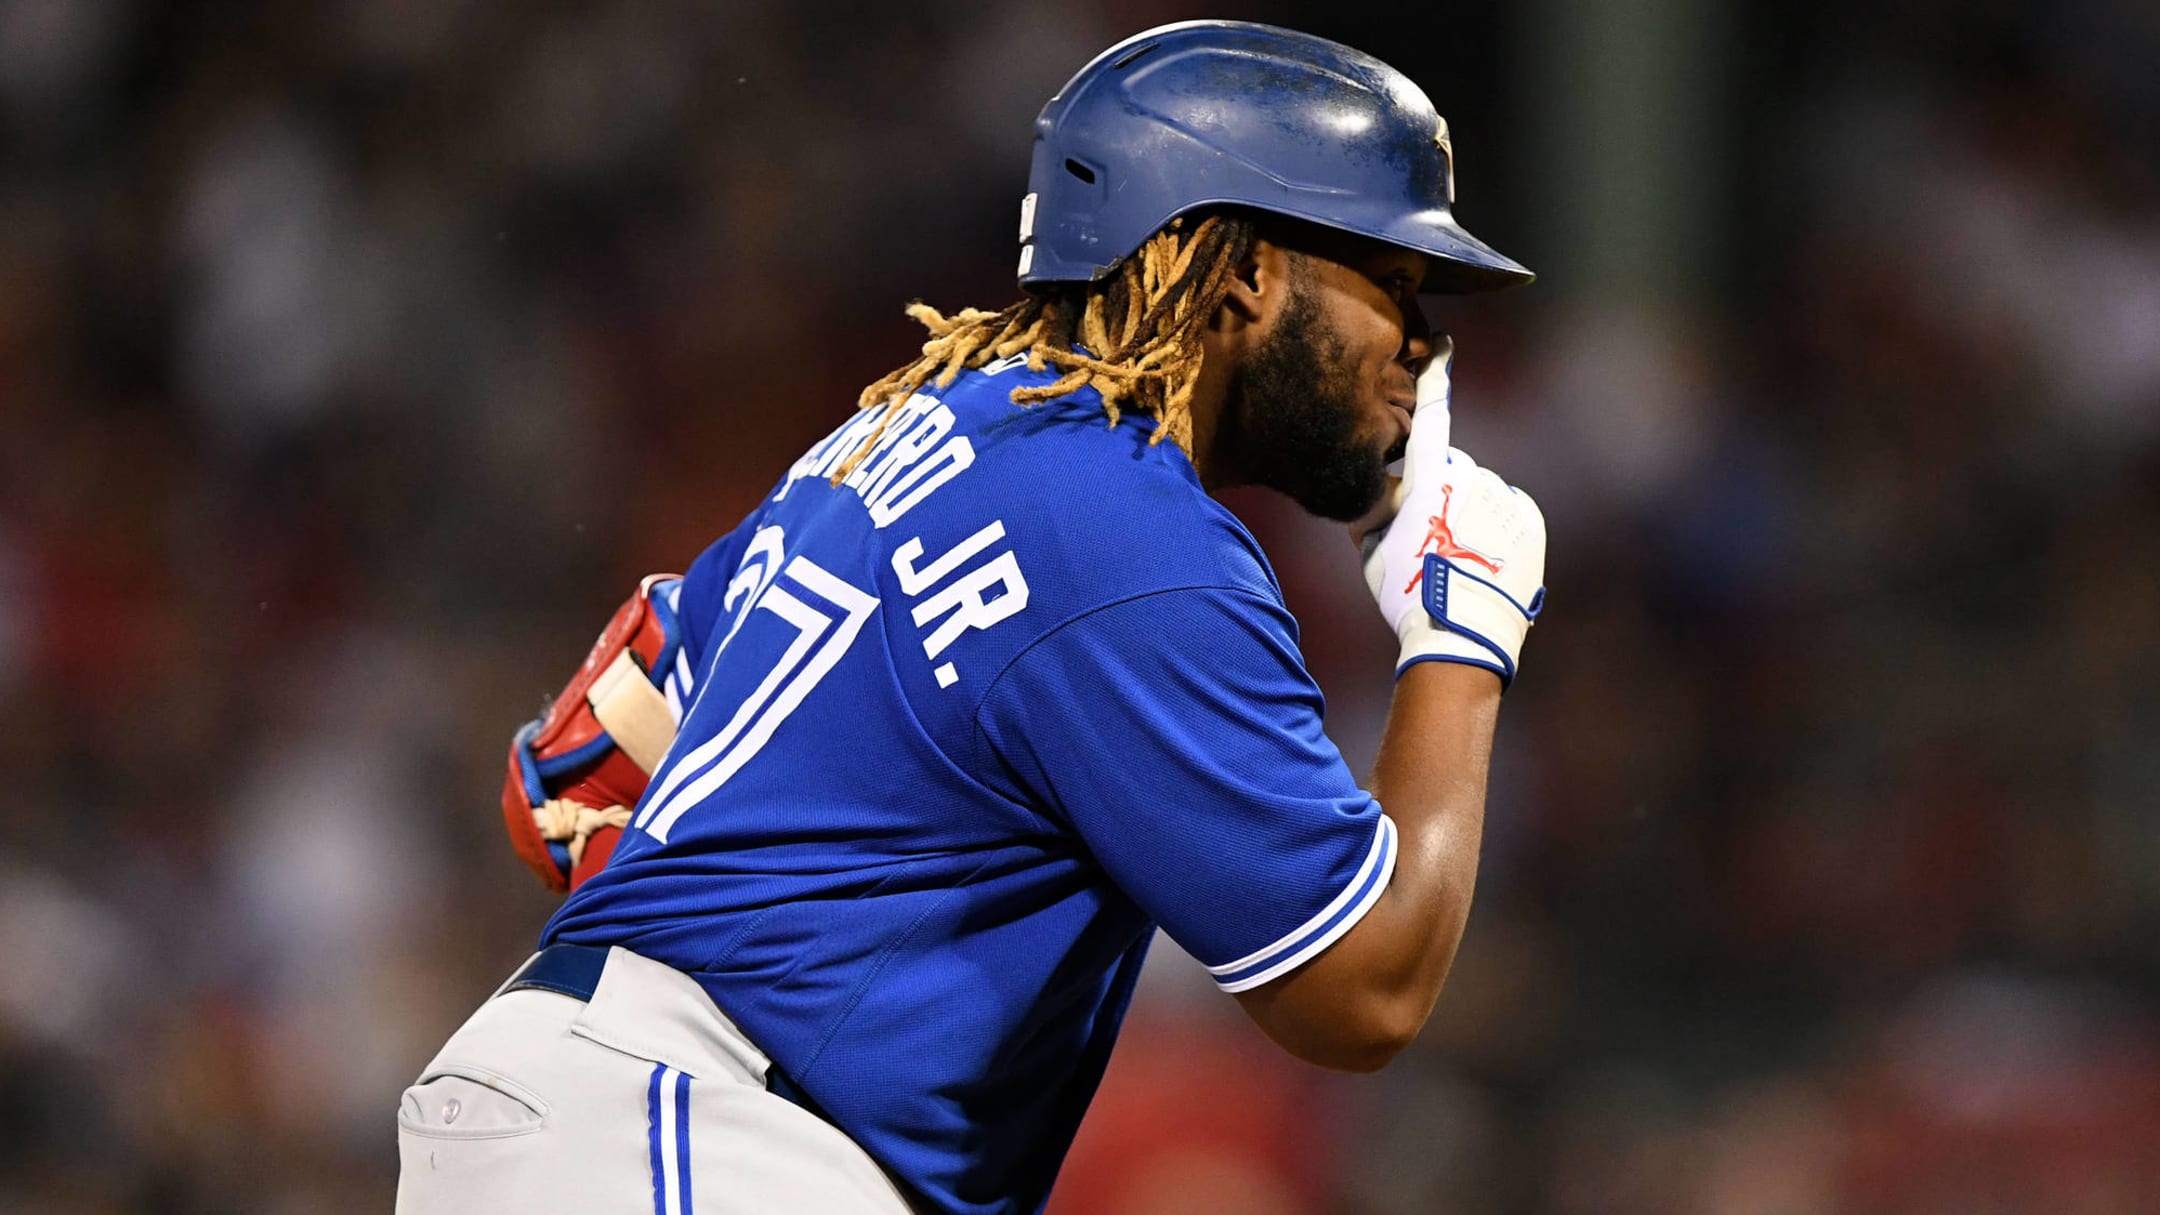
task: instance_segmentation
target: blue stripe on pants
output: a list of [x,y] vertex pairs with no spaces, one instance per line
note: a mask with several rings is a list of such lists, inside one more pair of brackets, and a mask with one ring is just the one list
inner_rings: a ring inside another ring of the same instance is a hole
[[650,1078],[648,1096],[649,1146],[651,1175],[653,1191],[653,1207],[655,1215],[666,1215],[663,1162],[661,1136],[661,1089],[663,1074],[668,1070],[665,1065],[656,1064]]
[[692,1077],[679,1071],[676,1075],[676,1125],[679,1196],[680,1202],[679,1215],[693,1215],[689,1123],[689,1085]]

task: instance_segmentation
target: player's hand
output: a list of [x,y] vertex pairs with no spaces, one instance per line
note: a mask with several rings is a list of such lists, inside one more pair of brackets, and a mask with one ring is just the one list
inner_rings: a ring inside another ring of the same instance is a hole
[[1416,407],[1400,480],[1388,498],[1393,514],[1354,536],[1363,551],[1366,582],[1402,646],[1396,673],[1419,661],[1447,661],[1485,667],[1511,684],[1527,633],[1543,606],[1546,534],[1543,516],[1531,498],[1448,443],[1451,344],[1443,346],[1418,379]]

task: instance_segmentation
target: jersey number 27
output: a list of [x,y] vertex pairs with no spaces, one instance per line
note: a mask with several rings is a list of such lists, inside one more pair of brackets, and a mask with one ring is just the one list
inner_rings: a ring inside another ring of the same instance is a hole
[[716,792],[763,748],[777,729],[840,661],[880,602],[875,596],[848,583],[804,557],[783,558],[781,528],[768,526],[754,535],[736,577],[729,584],[723,606],[731,612],[749,598],[715,651],[713,668],[753,614],[770,613],[793,630],[773,665],[724,725],[689,751],[667,756],[665,779],[647,798],[633,825],[663,842],[681,815]]

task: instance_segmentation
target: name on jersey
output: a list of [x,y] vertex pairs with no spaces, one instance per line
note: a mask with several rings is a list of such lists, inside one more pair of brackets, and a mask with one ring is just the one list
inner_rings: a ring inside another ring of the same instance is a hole
[[[874,528],[883,530],[972,466],[976,455],[968,436],[951,434],[956,419],[949,408],[935,398],[918,392],[901,404],[882,437],[876,434],[887,410],[865,410],[794,462],[773,498],[782,501],[797,482],[810,477],[827,478],[864,444],[876,442],[840,484],[862,499]],[[1018,613],[1028,604],[1028,587],[1011,546],[991,552],[1007,536],[1002,520],[993,520],[927,563],[924,539],[917,535],[894,550],[892,565],[904,594],[910,597],[909,616],[925,633],[920,640],[940,687],[951,687],[960,678],[953,661],[937,661],[966,631],[986,629]],[[984,368],[993,375],[1021,364],[1025,356],[1015,356]]]
[[[921,536],[909,540],[895,551],[891,562],[904,593],[914,599],[909,615],[919,629],[935,625],[921,641],[927,658],[933,662],[966,631],[986,629],[1018,613],[1028,602],[1029,592],[1014,552],[1009,547],[955,577],[955,573],[1006,536],[1002,520],[992,521],[925,566],[920,563],[926,552]],[[958,681],[957,668],[949,660],[932,669],[941,689]],[[934,593],[925,594],[949,578],[953,579]]]
[[[840,484],[862,498],[875,529],[888,527],[972,465],[976,454],[967,435],[950,435],[955,419],[950,409],[935,398],[917,392],[904,402],[883,435]],[[773,499],[783,500],[798,481],[810,477],[829,478],[834,470],[874,436],[889,407],[865,410],[793,463]]]

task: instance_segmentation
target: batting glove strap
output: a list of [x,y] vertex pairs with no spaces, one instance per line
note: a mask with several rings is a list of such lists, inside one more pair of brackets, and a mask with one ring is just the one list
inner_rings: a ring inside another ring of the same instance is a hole
[[1411,666],[1424,661],[1454,662],[1489,669],[1500,677],[1505,688],[1513,682],[1526,635],[1544,607],[1545,588],[1540,585],[1524,604],[1500,585],[1436,554],[1425,554],[1422,603],[1427,620],[1419,621],[1414,614],[1406,615],[1401,632],[1402,649],[1396,672],[1398,677]]

